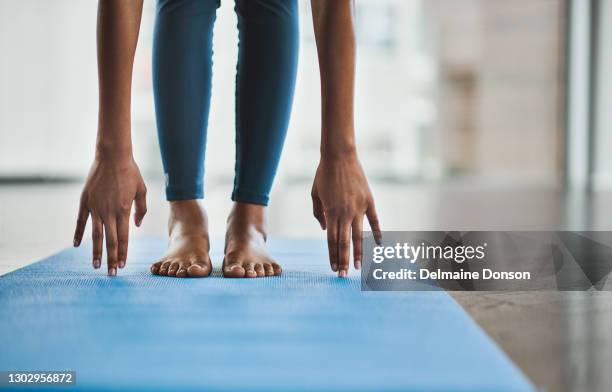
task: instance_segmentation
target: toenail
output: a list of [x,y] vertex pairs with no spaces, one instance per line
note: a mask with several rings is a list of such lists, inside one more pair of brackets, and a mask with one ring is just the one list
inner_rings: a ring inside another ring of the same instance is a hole
[[347,272],[345,270],[341,270],[339,273],[339,277],[344,278],[347,276]]
[[338,266],[336,265],[338,264],[334,263],[331,265],[331,267],[334,272],[337,271]]
[[94,268],[99,269],[101,265],[101,263],[99,259],[95,259],[94,261],[93,259],[93,264]]
[[125,260],[124,262],[123,260],[119,262],[119,266],[120,268],[124,268],[126,263],[125,264]]
[[358,260],[354,263],[356,264],[356,269],[359,270],[361,269],[361,262],[362,261]]
[[111,276],[116,276],[116,268],[112,267],[114,268],[110,268],[108,272],[108,275]]

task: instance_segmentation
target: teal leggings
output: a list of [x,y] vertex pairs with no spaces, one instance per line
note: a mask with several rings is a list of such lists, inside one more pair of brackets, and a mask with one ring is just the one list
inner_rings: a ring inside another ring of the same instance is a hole
[[[235,0],[235,9],[238,19],[239,40],[236,79],[236,154],[234,186],[232,196],[235,201],[267,205],[270,192],[284,143],[292,105],[298,54],[298,17],[297,0]],[[166,181],[166,196],[168,200],[200,199],[204,197],[203,183],[206,139],[211,93],[212,59],[212,36],[219,0],[157,0],[153,50],[153,83],[158,135]]]

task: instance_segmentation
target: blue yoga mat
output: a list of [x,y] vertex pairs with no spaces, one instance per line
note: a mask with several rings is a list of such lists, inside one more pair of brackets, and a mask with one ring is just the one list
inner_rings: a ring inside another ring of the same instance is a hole
[[0,278],[0,370],[63,370],[76,372],[76,386],[63,388],[72,391],[361,391],[534,391],[533,386],[506,356],[446,293],[441,291],[411,292],[361,292],[359,276],[353,273],[347,280],[338,278],[329,270],[324,241],[271,239],[271,251],[285,269],[281,277],[249,279],[223,279],[218,271],[222,253],[213,251],[214,276],[204,279],[181,279],[151,276],[148,265],[164,253],[165,239],[132,239],[127,267],[115,278],[107,278],[104,271],[91,269],[90,244],[67,250]]

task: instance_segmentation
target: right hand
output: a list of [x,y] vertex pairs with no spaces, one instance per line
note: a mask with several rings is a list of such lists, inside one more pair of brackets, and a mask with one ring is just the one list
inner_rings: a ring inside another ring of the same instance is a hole
[[106,236],[107,263],[109,276],[115,276],[118,268],[124,268],[127,258],[129,227],[129,220],[132,204],[135,204],[134,223],[139,227],[146,212],[146,187],[139,170],[131,155],[129,158],[105,158],[97,157],[93,163],[80,198],[80,203],[74,239],[74,246],[78,247],[81,242],[89,214],[92,218],[93,268],[100,268],[101,264],[103,243]]

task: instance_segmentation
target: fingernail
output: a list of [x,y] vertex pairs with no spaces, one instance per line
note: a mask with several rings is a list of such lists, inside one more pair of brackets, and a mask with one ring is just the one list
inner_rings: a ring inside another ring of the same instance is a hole
[[98,259],[94,259],[93,261],[93,265],[95,269],[99,269],[101,264],[100,260]]
[[344,278],[347,276],[347,272],[345,270],[341,270],[339,273],[339,277]]
[[335,272],[336,272],[338,268],[337,264],[333,263],[331,266],[332,270]]
[[123,260],[119,262],[119,268],[124,268],[125,266],[125,261]]
[[108,274],[110,276],[116,276],[116,269],[117,268],[113,267],[109,269]]
[[355,268],[358,270],[362,269],[361,268],[361,262],[362,261],[359,260],[355,261]]

